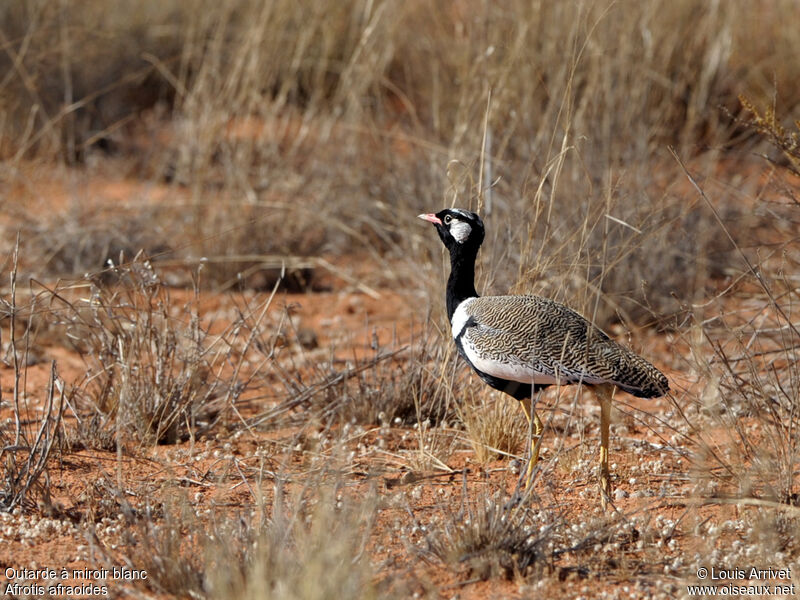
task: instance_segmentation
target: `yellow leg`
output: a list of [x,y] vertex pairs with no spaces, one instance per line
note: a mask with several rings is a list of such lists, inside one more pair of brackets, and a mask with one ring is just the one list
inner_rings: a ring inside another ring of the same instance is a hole
[[521,400],[522,407],[529,425],[531,425],[531,415],[533,419],[533,430],[531,440],[531,457],[526,470],[525,487],[526,491],[531,486],[532,482],[533,470],[538,462],[540,448],[543,428],[543,424],[538,415],[533,408],[532,403],[532,399]]
[[613,392],[614,390],[613,386],[607,385],[601,385],[594,388],[601,405],[601,426],[600,471],[600,498],[602,509],[605,511],[611,495],[611,487],[608,463],[610,418]]

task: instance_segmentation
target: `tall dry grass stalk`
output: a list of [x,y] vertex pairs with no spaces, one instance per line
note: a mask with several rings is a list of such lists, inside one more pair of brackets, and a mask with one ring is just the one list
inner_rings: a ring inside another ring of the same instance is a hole
[[[182,222],[180,232],[164,231],[160,239],[136,239],[153,255],[166,250],[171,259],[217,258],[217,282],[228,286],[238,273],[259,270],[254,255],[371,252],[374,260],[430,258],[411,218],[421,210],[452,203],[477,207],[490,188],[491,243],[484,249],[485,289],[540,291],[570,299],[603,326],[617,320],[643,325],[675,312],[730,262],[709,231],[704,208],[685,204],[670,183],[675,171],[664,148],[670,143],[685,155],[705,156],[710,169],[719,148],[737,134],[738,92],[767,96],[765,81],[779,80],[784,97],[797,97],[791,57],[797,34],[785,17],[793,3],[779,0],[768,7],[740,1],[705,4],[692,1],[578,2],[467,1],[451,4],[354,0],[340,3],[234,1],[227,3],[115,5],[115,9],[69,0],[58,5],[45,2],[10,2],[3,7],[4,59],[9,65],[1,97],[4,154],[14,166],[24,157],[60,153],[83,160],[99,152],[116,152],[135,164],[133,173],[163,182],[186,194],[186,203],[158,218]],[[11,177],[24,184],[25,173],[12,170]]]
[[[701,399],[700,418],[720,435],[714,440],[698,432],[698,438],[703,441],[703,457],[711,467],[704,474],[711,477],[709,488],[711,494],[737,498],[756,498],[776,503],[798,504],[795,463],[800,441],[797,401],[800,396],[800,330],[796,307],[800,294],[795,274],[800,266],[798,239],[793,230],[797,220],[797,162],[800,157],[796,133],[788,133],[779,123],[773,110],[767,110],[763,117],[750,101],[742,99],[742,104],[752,115],[748,125],[767,139],[786,159],[781,163],[771,159],[784,173],[776,177],[770,201],[773,220],[770,245],[755,254],[740,246],[732,233],[720,221],[720,227],[743,264],[742,282],[738,285],[747,295],[742,307],[730,316],[720,312],[713,320],[697,323],[704,339],[694,347],[699,369],[709,383]],[[704,190],[692,178],[692,183],[705,201],[711,203]],[[702,320],[702,311],[695,317]]]
[[[9,337],[7,348],[13,368],[14,379],[11,406],[13,417],[13,427],[3,427],[0,432],[0,511],[11,512],[22,508],[30,509],[38,504],[41,509],[48,511],[52,509],[52,504],[47,472],[51,458],[60,447],[62,439],[62,421],[65,405],[65,387],[57,372],[56,363],[52,360],[45,396],[38,404],[27,391],[27,369],[31,350],[31,329],[29,325],[20,335],[19,326],[25,312],[17,303],[17,287],[19,242],[17,239],[11,265],[9,295],[0,299],[0,323],[7,321]],[[0,405],[4,404],[0,389]],[[2,347],[2,333],[0,333],[0,347]]]

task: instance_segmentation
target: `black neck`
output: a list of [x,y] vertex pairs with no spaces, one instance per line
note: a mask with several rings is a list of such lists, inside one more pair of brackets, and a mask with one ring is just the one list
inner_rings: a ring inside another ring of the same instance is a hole
[[446,293],[446,298],[448,317],[451,321],[458,304],[467,299],[478,296],[474,286],[475,263],[477,252],[477,247],[473,253],[469,249],[457,248],[451,253],[451,270],[447,284]]

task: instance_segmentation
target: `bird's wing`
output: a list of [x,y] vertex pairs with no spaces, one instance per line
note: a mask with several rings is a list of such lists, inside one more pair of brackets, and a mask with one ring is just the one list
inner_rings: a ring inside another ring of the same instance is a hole
[[482,358],[504,365],[514,365],[513,372],[522,372],[522,377],[532,377],[535,382],[548,375],[560,383],[611,383],[634,395],[644,397],[656,397],[666,394],[669,389],[668,379],[645,359],[618,343],[575,311],[557,302],[536,296],[497,296],[472,299],[467,307],[474,325],[465,329],[464,336]]
[[559,303],[536,296],[498,296],[474,298],[464,302],[459,314],[454,315],[454,337],[460,332],[463,350],[473,366],[484,365],[484,371],[496,376],[517,381],[540,383],[590,383],[613,382],[614,374],[609,366],[620,347],[604,333],[574,311]]
[[[535,296],[500,296],[468,299],[459,306],[453,318],[453,334],[460,349],[472,366],[495,377],[527,383],[547,384],[576,382],[599,383],[598,379],[572,356],[575,346],[585,340],[588,323],[580,316],[562,305]],[[553,324],[554,319],[571,325],[575,331],[562,331]],[[565,310],[567,316],[560,315]]]

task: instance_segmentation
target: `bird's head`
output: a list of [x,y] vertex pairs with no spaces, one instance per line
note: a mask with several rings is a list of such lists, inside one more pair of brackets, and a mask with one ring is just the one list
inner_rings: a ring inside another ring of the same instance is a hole
[[471,250],[476,253],[482,242],[485,234],[483,222],[477,214],[463,209],[456,208],[442,210],[437,213],[421,214],[417,216],[434,224],[441,239],[447,249],[451,252],[460,252]]

